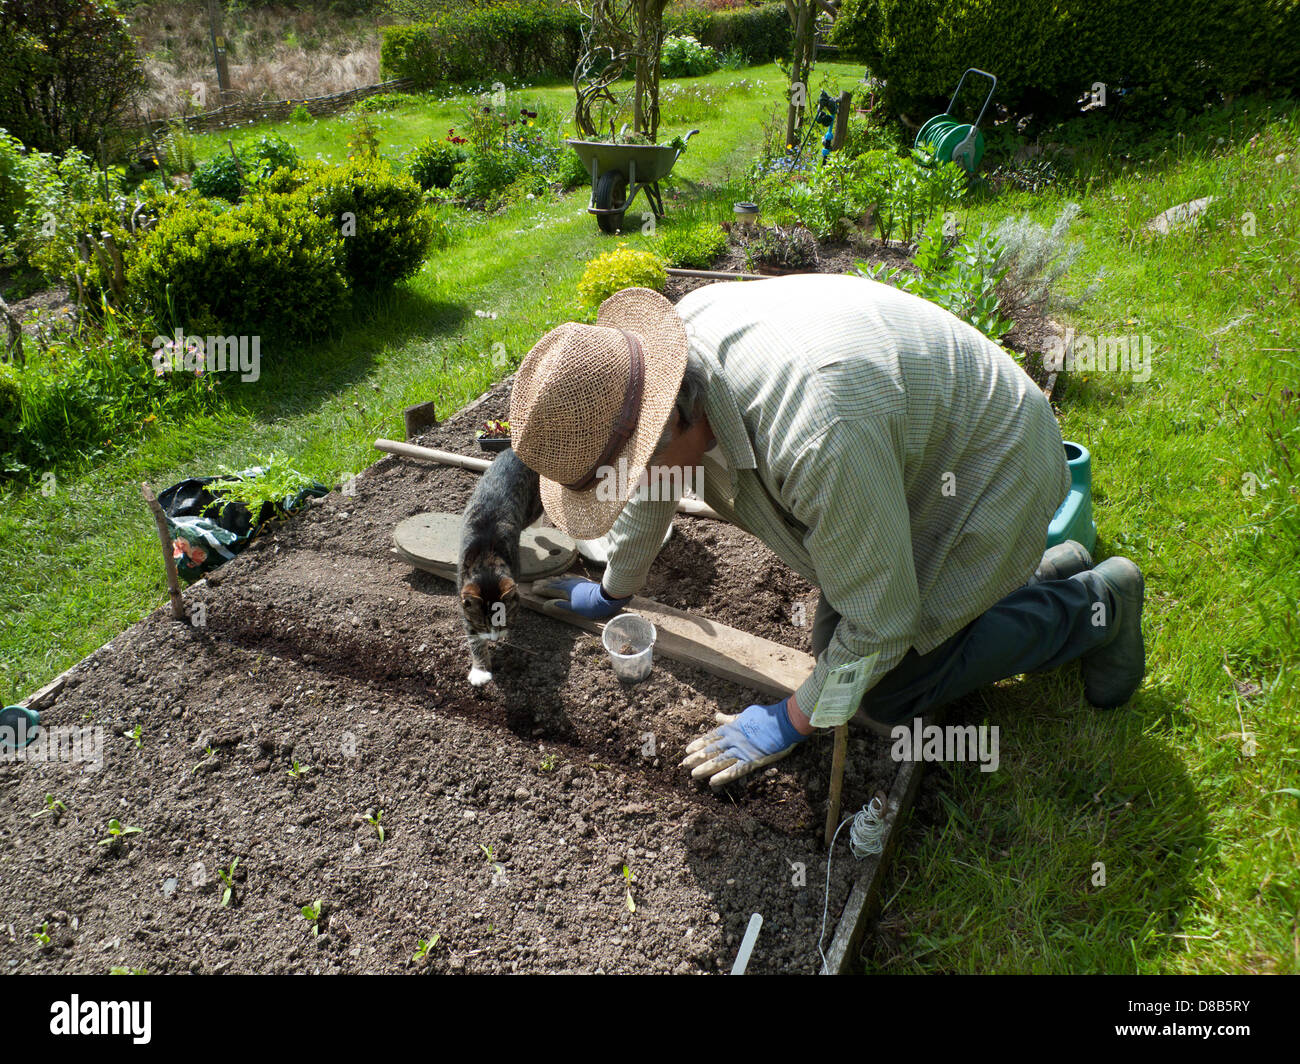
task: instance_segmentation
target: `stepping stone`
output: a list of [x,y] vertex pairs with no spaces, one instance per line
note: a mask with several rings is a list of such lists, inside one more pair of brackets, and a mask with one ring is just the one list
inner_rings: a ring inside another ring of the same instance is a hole
[[[394,532],[394,541],[398,554],[409,563],[419,568],[442,575],[455,571],[459,563],[462,515],[450,513],[424,513],[406,519],[399,523]],[[520,549],[520,580],[526,582],[563,573],[569,568],[577,554],[577,547],[573,539],[557,529],[548,527],[528,527],[522,533]]]

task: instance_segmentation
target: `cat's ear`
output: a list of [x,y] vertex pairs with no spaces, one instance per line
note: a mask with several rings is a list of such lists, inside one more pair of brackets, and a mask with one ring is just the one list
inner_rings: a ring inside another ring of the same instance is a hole
[[498,588],[500,597],[504,598],[517,593],[517,587],[516,583],[509,575],[500,577]]
[[462,602],[468,606],[471,602],[482,603],[483,597],[482,592],[478,584],[474,582],[467,582],[461,587],[460,592]]

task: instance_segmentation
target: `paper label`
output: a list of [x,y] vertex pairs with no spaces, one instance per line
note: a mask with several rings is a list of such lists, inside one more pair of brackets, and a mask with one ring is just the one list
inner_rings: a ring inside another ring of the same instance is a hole
[[878,653],[876,652],[863,658],[839,667],[830,672],[824,684],[813,712],[810,717],[810,722],[814,727],[823,728],[835,727],[846,723],[857,712]]

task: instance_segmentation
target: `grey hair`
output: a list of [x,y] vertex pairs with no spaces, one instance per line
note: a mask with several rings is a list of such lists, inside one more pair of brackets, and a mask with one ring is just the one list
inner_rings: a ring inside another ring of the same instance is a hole
[[[674,406],[679,416],[679,430],[686,431],[703,413],[707,393],[708,377],[704,364],[695,351],[688,348],[685,371]],[[670,444],[673,437],[672,424],[667,423],[655,451],[656,455]]]

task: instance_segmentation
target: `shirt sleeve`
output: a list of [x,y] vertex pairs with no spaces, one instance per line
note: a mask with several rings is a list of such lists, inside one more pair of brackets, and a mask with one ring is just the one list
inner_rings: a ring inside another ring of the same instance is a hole
[[822,593],[841,618],[826,649],[818,657],[814,671],[795,693],[800,711],[810,717],[830,671],[877,653],[865,683],[868,690],[906,654],[912,642],[920,606],[913,560],[910,515],[891,419],[836,420],[800,451],[780,492],[795,518],[808,529],[803,540],[814,566]]
[[611,596],[621,598],[635,594],[643,585],[650,568],[662,546],[665,535],[676,511],[676,499],[656,499],[634,497],[623,508],[611,530],[609,557],[602,583]]

